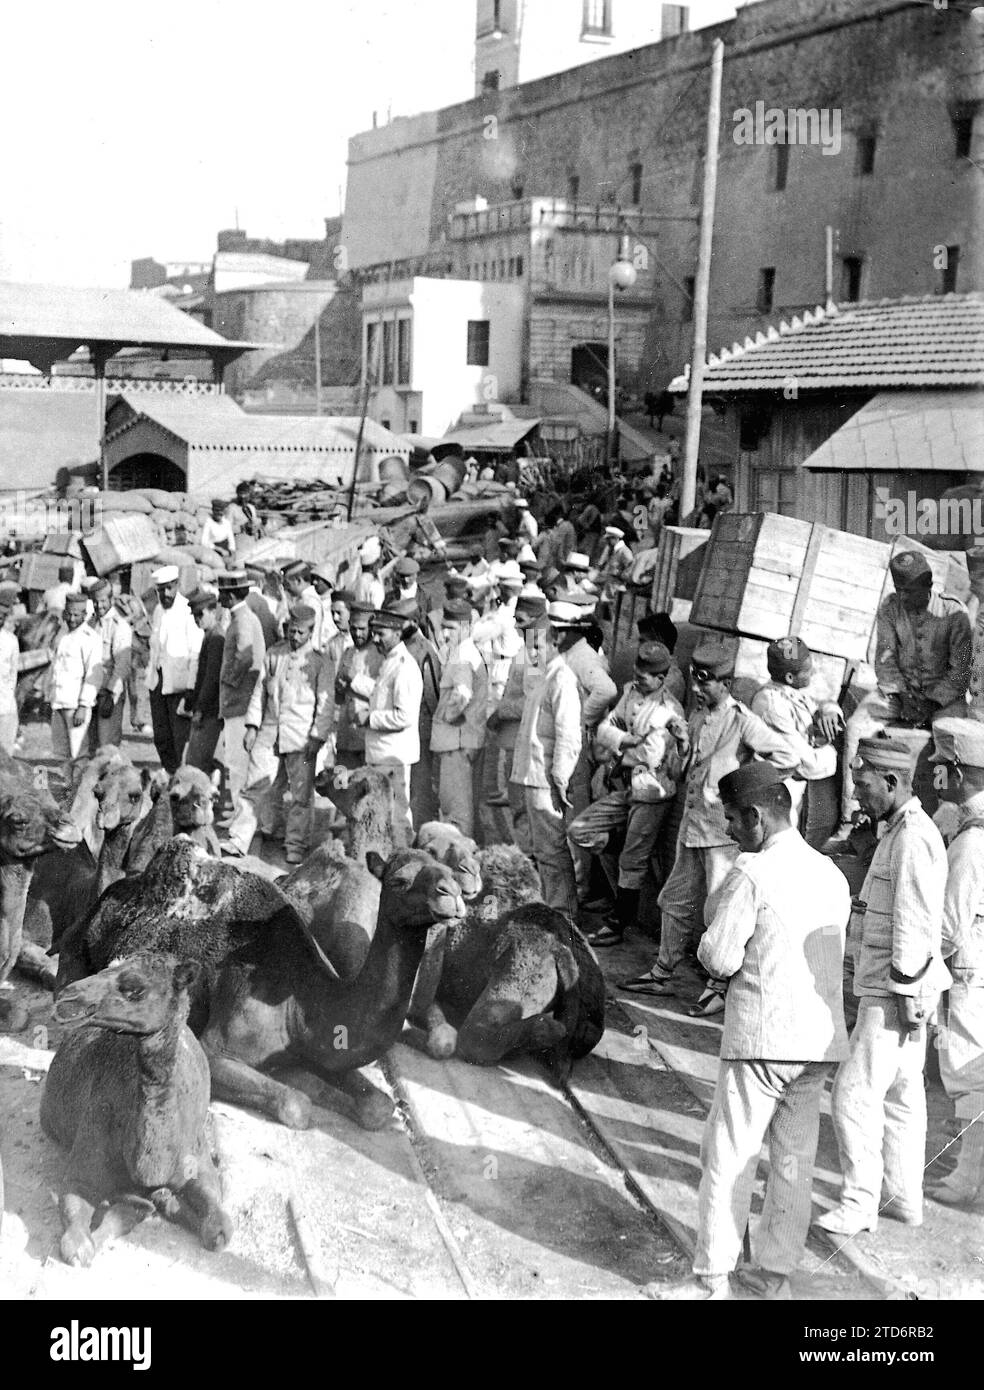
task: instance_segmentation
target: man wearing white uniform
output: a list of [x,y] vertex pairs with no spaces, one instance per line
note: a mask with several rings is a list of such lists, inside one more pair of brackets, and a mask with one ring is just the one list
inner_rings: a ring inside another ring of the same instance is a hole
[[932,760],[946,775],[937,774],[936,783],[940,799],[953,805],[961,819],[947,850],[948,871],[943,910],[942,951],[953,979],[948,998],[945,1025],[940,1034],[940,1074],[948,1096],[954,1101],[956,1118],[962,1132],[956,1170],[926,1189],[932,1200],[951,1206],[970,1206],[984,1187],[984,951],[984,724],[968,719],[948,716],[933,723],[935,750]]
[[755,1239],[757,1265],[743,1269],[737,1279],[748,1290],[767,1300],[790,1298],[789,1277],[801,1260],[810,1221],[812,1175],[819,1133],[821,1096],[832,1065],[848,1055],[842,998],[842,969],[851,896],[846,879],[826,858],[808,846],[791,823],[791,799],[780,768],[765,762],[751,762],[721,778],[718,788],[729,832],[740,852],[719,893],[713,917],[698,950],[699,958],[714,977],[730,980],[715,1095],[702,1137],[697,1239],[691,1281],[652,1290],[655,1299],[722,1299],[728,1296],[728,1278],[740,1254],[763,1140],[768,1137],[769,1165],[765,1202]]
[[394,767],[397,773],[395,786],[396,798],[395,813],[405,820],[411,839],[413,835],[413,823],[410,810],[410,770],[420,757],[419,719],[423,690],[423,678],[419,667],[403,643],[402,636],[407,621],[404,615],[387,609],[372,614],[370,625],[373,641],[384,657],[375,680],[367,675],[356,675],[351,682],[352,693],[368,697],[367,713],[356,716],[365,722],[365,753],[367,766]]
[[757,691],[750,704],[751,711],[787,740],[798,756],[799,780],[789,780],[787,784],[793,803],[794,817],[798,819],[808,781],[824,779],[835,775],[837,770],[837,753],[828,734],[835,733],[843,722],[839,705],[834,701],[825,702],[819,707],[808,689],[813,673],[812,652],[800,637],[786,637],[769,643],[765,657],[771,680]]
[[102,679],[102,637],[85,622],[87,596],[80,593],[70,593],[66,600],[63,626],[54,644],[51,668],[51,735],[53,756],[60,759],[66,786],[74,790],[88,759],[87,732]]
[[908,1225],[921,1225],[927,1115],[924,1076],[927,1020],[951,979],[941,956],[942,915],[948,863],[941,835],[912,792],[914,754],[909,744],[883,737],[860,740],[854,780],[860,806],[872,823],[885,822],[861,891],[862,928],[855,950],[854,994],[859,998],[858,1016],[850,1040],[850,1056],[839,1070],[830,1101],[844,1178],[838,1206],[818,1219],[819,1228],[846,1237],[875,1228],[881,1212]]

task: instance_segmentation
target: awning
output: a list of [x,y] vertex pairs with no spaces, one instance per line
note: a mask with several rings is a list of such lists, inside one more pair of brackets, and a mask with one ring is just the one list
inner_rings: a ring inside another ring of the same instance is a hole
[[804,461],[803,467],[812,470],[890,472],[895,471],[984,472],[984,390],[944,390],[936,391],[888,391],[877,394]]
[[535,429],[541,422],[537,419],[509,419],[471,428],[458,429],[446,435],[438,442],[442,445],[459,444],[465,452],[484,451],[502,452],[512,448]]

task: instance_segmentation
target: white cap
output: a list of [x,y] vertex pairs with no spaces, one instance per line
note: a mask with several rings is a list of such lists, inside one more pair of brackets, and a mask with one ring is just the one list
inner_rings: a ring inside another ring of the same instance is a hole
[[171,584],[179,579],[179,569],[177,565],[169,564],[160,567],[151,574],[151,582],[156,586]]
[[525,497],[517,496],[515,500],[515,507],[522,509],[529,509],[529,502]]
[[579,627],[584,625],[588,616],[584,608],[572,603],[561,601],[548,603],[547,614],[550,624],[560,627]]
[[623,528],[611,525],[604,528],[604,533],[609,536],[614,538],[617,537],[623,539],[625,534]]
[[360,551],[360,555],[361,561],[365,564],[374,564],[381,558],[382,552],[381,544],[377,536],[370,536],[363,544]]
[[524,578],[518,562],[514,560],[492,562],[488,573],[491,580],[495,583],[515,583],[521,586]]
[[532,546],[527,543],[522,546],[517,557],[517,562],[519,565],[528,564],[534,564],[538,561]]
[[586,573],[590,570],[590,563],[587,555],[579,552],[571,552],[562,563],[561,568],[582,571]]

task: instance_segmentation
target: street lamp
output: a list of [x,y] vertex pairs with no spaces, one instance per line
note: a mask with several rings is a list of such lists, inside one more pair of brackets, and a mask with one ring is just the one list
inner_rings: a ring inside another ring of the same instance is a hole
[[623,290],[630,288],[636,283],[637,273],[632,258],[631,238],[625,234],[621,239],[617,258],[610,267],[608,274],[608,464],[612,464],[614,460],[616,420],[615,312],[615,288]]

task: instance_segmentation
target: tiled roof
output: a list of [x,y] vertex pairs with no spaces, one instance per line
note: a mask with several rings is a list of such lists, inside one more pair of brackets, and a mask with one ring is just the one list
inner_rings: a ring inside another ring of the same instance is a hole
[[897,471],[984,472],[984,391],[903,391],[878,393],[803,462],[806,469],[860,470],[878,472]]
[[[984,294],[974,293],[865,302],[817,309],[783,322],[709,358],[703,388],[709,393],[779,391],[793,384],[799,390],[961,387],[984,386]],[[670,383],[672,392],[686,391],[690,369]]]
[[[198,449],[315,450],[354,452],[360,422],[358,417],[309,416],[305,417],[247,413],[226,395],[191,397],[148,394],[123,393],[123,398],[135,414],[122,422],[106,437],[111,439],[131,428],[142,417],[151,420],[191,446]],[[367,453],[408,454],[407,446],[377,422],[366,418],[361,448]]]

